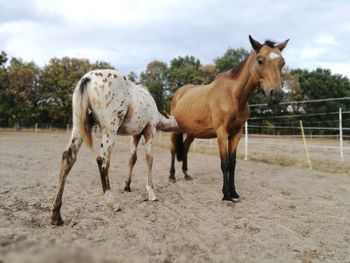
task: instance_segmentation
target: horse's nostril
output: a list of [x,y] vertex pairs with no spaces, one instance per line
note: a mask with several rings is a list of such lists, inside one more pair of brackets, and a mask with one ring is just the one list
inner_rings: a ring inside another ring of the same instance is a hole
[[275,90],[271,90],[270,95],[272,97],[276,97],[277,92]]

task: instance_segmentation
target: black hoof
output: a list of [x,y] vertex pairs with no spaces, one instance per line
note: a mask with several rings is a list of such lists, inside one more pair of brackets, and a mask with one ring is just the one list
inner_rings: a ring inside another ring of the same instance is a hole
[[61,217],[60,215],[56,216],[53,215],[51,218],[51,225],[59,226],[64,224],[64,222]]
[[125,185],[124,187],[124,191],[128,192],[132,192],[131,191],[130,185]]
[[237,199],[237,197],[228,196],[230,197],[223,197],[222,201],[225,202],[238,202],[239,200],[239,195]]
[[238,202],[240,199],[240,197],[236,192],[230,195],[230,196],[233,201],[234,202]]
[[185,175],[184,179],[187,181],[190,181],[194,179],[189,175]]
[[176,183],[176,178],[172,176],[169,177],[169,182],[172,183]]

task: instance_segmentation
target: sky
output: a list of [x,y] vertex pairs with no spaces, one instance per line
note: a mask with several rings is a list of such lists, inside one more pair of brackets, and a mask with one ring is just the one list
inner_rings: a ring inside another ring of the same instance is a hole
[[264,0],[171,0],[167,1],[157,0],[144,1],[140,0],[101,0],[97,1],[79,0],[10,0],[0,0],[0,49],[6,52],[9,57],[20,57],[26,61],[32,60],[41,66],[48,64],[50,58],[68,56],[72,57],[87,58],[93,62],[99,60],[109,62],[124,74],[134,71],[138,73],[146,68],[147,64],[154,60],[160,60],[169,64],[170,60],[179,56],[192,55],[200,59],[202,64],[212,63],[215,58],[222,56],[229,47],[251,49],[248,37],[249,33],[259,42],[269,39],[279,42],[290,39],[288,45],[283,52],[288,68],[302,68],[312,70],[318,67],[329,68],[332,72],[350,77],[350,0],[290,0],[286,1]]

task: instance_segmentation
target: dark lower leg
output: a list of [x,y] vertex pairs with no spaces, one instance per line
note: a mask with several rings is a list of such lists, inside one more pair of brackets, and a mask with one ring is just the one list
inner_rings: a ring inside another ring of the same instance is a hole
[[177,135],[176,133],[172,133],[170,134],[171,144],[171,163],[170,172],[169,181],[172,182],[176,182],[175,173],[175,165],[176,147]]
[[188,154],[190,147],[191,143],[193,142],[194,138],[187,136],[184,142],[184,153],[182,165],[182,170],[185,176],[185,180],[192,180],[192,177],[187,173],[188,169]]
[[169,180],[173,182],[176,182],[175,173],[175,153],[171,152],[171,164],[170,173]]
[[231,154],[229,158],[230,163],[229,172],[229,184],[230,196],[234,199],[239,199],[239,196],[235,189],[235,176],[236,158],[236,152],[235,152]]
[[97,161],[100,173],[101,180],[103,192],[104,193],[108,190],[110,190],[110,185],[108,176],[109,162],[110,161],[104,161],[102,157],[98,156],[97,159]]
[[189,152],[185,151],[182,164],[182,172],[183,170],[185,180],[192,180],[193,178],[187,173],[188,169],[187,163],[188,157],[188,153]]
[[230,191],[229,184],[229,165],[230,167],[229,159],[227,158],[222,158],[221,161],[221,168],[223,175],[223,186],[222,191],[224,195],[223,200],[229,200],[231,201]]

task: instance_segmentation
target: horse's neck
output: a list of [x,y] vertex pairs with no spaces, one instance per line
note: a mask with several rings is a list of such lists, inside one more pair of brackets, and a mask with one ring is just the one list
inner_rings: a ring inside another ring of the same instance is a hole
[[237,85],[236,87],[232,87],[232,89],[235,89],[234,93],[235,93],[238,100],[239,105],[239,109],[243,110],[246,106],[248,102],[249,97],[251,96],[256,87],[257,87],[258,83],[256,83],[255,76],[252,75],[254,65],[255,61],[255,52],[252,52],[247,59],[241,69],[239,73],[234,77],[237,81]]

